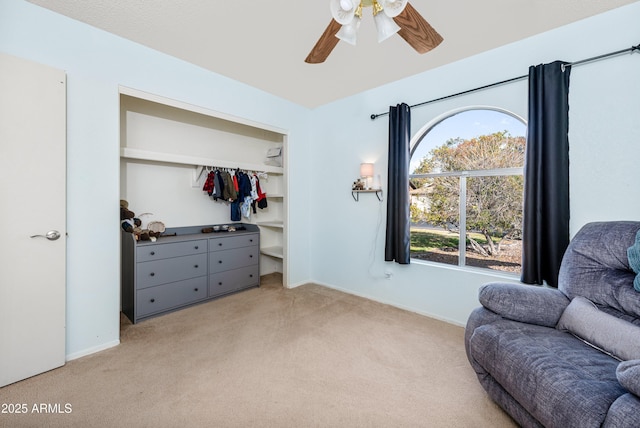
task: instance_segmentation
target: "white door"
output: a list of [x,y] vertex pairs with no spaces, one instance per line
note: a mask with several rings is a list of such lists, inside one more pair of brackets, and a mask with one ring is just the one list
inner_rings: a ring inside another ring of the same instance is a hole
[[0,53],[0,311],[0,387],[52,369],[65,364],[66,171],[66,75],[62,71]]

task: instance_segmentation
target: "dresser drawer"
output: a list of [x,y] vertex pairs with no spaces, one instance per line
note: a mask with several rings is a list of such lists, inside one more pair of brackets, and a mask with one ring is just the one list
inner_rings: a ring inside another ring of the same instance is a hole
[[140,289],[165,283],[178,281],[191,278],[207,275],[207,253],[195,255],[140,263],[136,264],[136,288]]
[[198,240],[170,243],[138,246],[136,249],[137,262],[142,262],[154,260],[207,253],[207,239],[203,240]]
[[233,249],[225,251],[220,251],[209,254],[209,274],[229,270],[236,269],[242,267],[254,265],[259,263],[259,248],[254,246],[255,247],[246,247]]
[[253,266],[237,269],[230,270],[211,275],[209,277],[209,297],[212,297],[249,287],[259,285],[259,265],[253,265]]
[[146,288],[137,291],[137,317],[142,317],[201,300],[207,298],[207,278],[206,277],[195,278],[184,281]]
[[209,240],[210,250],[212,252],[243,247],[259,245],[259,234],[244,234],[244,235],[224,237],[222,238],[213,238]]

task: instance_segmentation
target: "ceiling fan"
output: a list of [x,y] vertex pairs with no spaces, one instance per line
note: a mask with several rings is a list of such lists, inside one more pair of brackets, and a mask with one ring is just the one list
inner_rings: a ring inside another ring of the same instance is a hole
[[312,64],[323,63],[340,40],[355,45],[357,33],[362,16],[362,8],[367,7],[372,7],[378,34],[378,41],[380,42],[397,33],[420,54],[426,53],[439,45],[444,40],[419,13],[405,0],[330,0],[330,9],[333,18],[305,60],[305,62]]

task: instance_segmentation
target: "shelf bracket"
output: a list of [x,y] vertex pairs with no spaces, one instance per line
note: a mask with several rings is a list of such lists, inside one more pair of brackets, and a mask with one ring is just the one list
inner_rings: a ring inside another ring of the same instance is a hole
[[375,189],[373,190],[352,190],[352,196],[354,200],[354,201],[358,202],[359,200],[359,195],[362,193],[375,193],[377,198],[381,202],[383,201],[382,196],[382,189]]

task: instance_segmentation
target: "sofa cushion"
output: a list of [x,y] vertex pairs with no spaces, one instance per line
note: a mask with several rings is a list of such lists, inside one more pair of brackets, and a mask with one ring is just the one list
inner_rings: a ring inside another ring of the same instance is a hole
[[476,328],[470,339],[469,351],[480,366],[491,376],[540,423],[547,427],[600,427],[612,403],[626,392],[616,378],[617,360],[589,346],[569,333],[552,328],[503,319]]
[[640,359],[634,360],[624,361],[619,364],[617,368],[616,373],[619,383],[630,392],[640,397]]
[[570,332],[591,345],[611,355],[620,360],[627,360],[640,359],[640,327],[609,314],[599,310],[595,304],[583,297],[575,297],[564,311],[557,325],[557,329]]
[[486,308],[508,319],[550,327],[555,327],[560,317],[570,301],[565,295],[556,289],[509,283],[499,283],[495,282],[483,285],[479,291],[479,301]]
[[637,233],[640,229],[640,222],[622,221],[613,222],[597,222],[584,225],[571,241],[565,253],[561,266],[557,288],[571,299],[577,296],[585,297],[601,307],[609,307],[628,317],[630,322],[640,323],[636,318],[640,318],[640,300],[638,292],[634,290],[633,285],[636,274],[630,269],[627,250],[634,242]]

